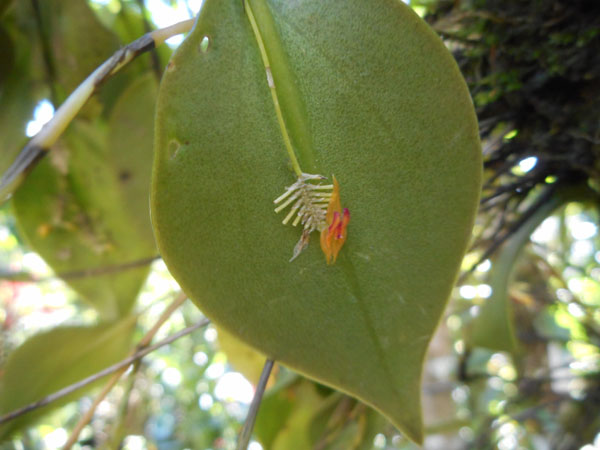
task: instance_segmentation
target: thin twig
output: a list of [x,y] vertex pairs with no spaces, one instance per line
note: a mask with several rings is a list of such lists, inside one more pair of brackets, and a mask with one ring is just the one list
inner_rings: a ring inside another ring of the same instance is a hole
[[177,296],[169,306],[164,310],[159,318],[154,325],[145,335],[140,341],[137,346],[138,349],[142,348],[150,344],[151,341],[161,327],[171,316],[185,301],[187,297],[185,293],[181,292]]
[[114,423],[114,427],[111,431],[109,439],[107,439],[106,448],[122,448],[121,444],[127,433],[126,426],[127,416],[129,412],[129,406],[131,399],[131,395],[134,389],[136,381],[136,376],[142,366],[141,364],[141,360],[138,359],[133,363],[130,374],[128,376],[127,381],[121,401],[118,410],[116,419]]
[[[488,160],[484,162],[484,168],[494,168],[494,173],[487,178],[485,183],[482,188],[484,191],[493,187],[493,184],[498,178],[506,173],[515,166],[519,162],[515,158],[511,158],[513,153],[504,156],[504,158],[500,160]],[[499,164],[499,167],[495,168],[496,164]]]
[[190,17],[194,17],[196,14],[197,13],[193,11],[189,4],[189,0],[184,0],[184,3],[187,10],[188,14]]
[[248,446],[261,402],[270,374],[274,364],[274,360],[267,359],[264,366],[253,398],[242,430],[238,439],[237,450],[246,450]]
[[519,189],[529,188],[529,190],[546,177],[546,173],[534,173],[527,176],[523,176],[518,178],[516,182],[502,185],[495,189],[494,192],[480,200],[480,204],[482,205],[487,203],[495,198],[504,194],[514,194]]
[[[190,333],[198,327],[208,324],[207,320],[202,321],[168,337],[150,347],[139,349],[147,344],[158,329],[157,325],[166,321],[175,309],[185,301],[186,297],[182,292],[165,310],[152,328],[142,339],[136,348],[138,351],[133,351],[131,355],[127,358],[82,380],[68,386],[47,396],[42,399],[11,412],[0,417],[0,425],[41,407],[72,393],[81,388],[91,383],[124,367],[126,368],[133,362],[162,346],[169,344],[180,337]],[[154,334],[148,338],[149,333]]]
[[13,163],[4,174],[0,180],[0,201],[5,201],[27,172],[43,157],[62,134],[72,120],[95,91],[97,87],[139,55],[154,48],[170,37],[189,31],[194,23],[194,19],[189,19],[165,28],[150,32],[124,47],[120,49],[82,82],[58,109],[50,122],[26,144]]
[[105,376],[127,367],[134,362],[159,348],[169,344],[182,337],[209,323],[208,318],[203,320],[172,335],[151,346],[138,351],[131,356],[78,382],[66,387],[47,396],[40,400],[8,413],[0,417],[0,424],[8,422],[29,412],[47,405],[71,393],[92,383]]
[[154,256],[145,258],[138,260],[116,265],[106,266],[79,270],[59,273],[45,277],[37,277],[27,272],[6,272],[0,271],[0,279],[12,281],[31,282],[39,283],[53,281],[58,279],[71,280],[111,274],[144,266],[148,265],[161,258],[159,254]]
[[[94,400],[92,404],[78,422],[74,428],[70,436],[63,449],[67,450],[71,448],[77,440],[82,430],[91,420],[96,409],[101,402],[112,389],[126,371],[129,364],[123,366],[114,374]],[[182,291],[175,299],[163,312],[154,325],[139,342],[137,348],[139,349],[147,346],[161,327],[170,317],[173,313],[186,300],[186,296]],[[195,325],[187,328],[183,331],[193,328],[195,329],[210,323],[206,318]],[[130,360],[130,364],[134,361],[139,358]]]
[[[160,81],[162,73],[161,66],[158,53],[154,47],[150,53],[152,69],[158,81]],[[147,9],[144,0],[137,0],[137,3],[140,9],[141,13],[142,21],[145,33],[149,33],[152,30],[149,22],[147,18]]]
[[497,249],[507,240],[518,231],[547,201],[549,201],[556,190],[555,185],[551,185],[543,191],[527,209],[509,226],[504,234],[494,239],[494,240],[475,263],[461,276],[462,279],[473,272],[480,264],[494,254]]
[[77,441],[82,430],[91,419],[94,413],[99,405],[114,387],[121,377],[126,371],[129,366],[129,363],[119,369],[109,380],[96,397],[84,415],[79,420],[63,448],[65,450],[70,449],[75,443]]

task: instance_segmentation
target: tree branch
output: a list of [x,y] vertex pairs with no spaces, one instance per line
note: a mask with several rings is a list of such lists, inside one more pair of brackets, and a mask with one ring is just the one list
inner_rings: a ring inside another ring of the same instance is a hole
[[37,277],[27,272],[6,272],[0,271],[0,280],[28,282],[44,282],[53,281],[57,279],[72,280],[97,276],[115,273],[148,265],[161,258],[159,254],[154,256],[145,258],[121,264],[79,270],[59,273],[45,277]]
[[546,188],[524,212],[520,214],[519,218],[509,225],[504,234],[495,238],[480,257],[460,278],[462,281],[468,275],[472,273],[477,267],[480,264],[494,254],[497,249],[523,226],[552,196],[556,190],[555,185],[551,185]]
[[181,305],[186,298],[185,294],[180,294],[164,312],[153,327],[142,339],[138,344],[137,349],[129,357],[78,382],[66,387],[47,396],[42,399],[6,414],[0,417],[0,425],[29,412],[49,404],[105,376],[120,370],[124,372],[131,363],[143,357],[157,349],[178,339],[209,323],[207,318],[170,336],[149,347],[146,347],[158,329],[168,318],[177,307]]
[[105,376],[126,368],[131,364],[158,349],[175,341],[180,338],[189,334],[196,330],[205,326],[211,322],[207,319],[203,319],[195,324],[184,329],[160,341],[153,345],[140,350],[129,357],[80,381],[53,393],[36,402],[32,403],[0,417],[0,424],[5,423],[29,412],[47,405],[65,396],[98,380]]
[[[82,430],[89,422],[92,418],[97,407],[116,384],[132,362],[139,360],[139,358],[135,359],[130,358],[130,363],[120,367],[107,383],[102,390],[97,396],[90,407],[77,423],[63,449],[68,450],[72,447],[77,440]],[[176,298],[165,310],[154,325],[139,342],[137,348],[139,349],[147,346],[161,327],[188,297],[182,292]],[[189,330],[189,332],[206,325],[210,322],[207,318],[175,334],[168,343],[172,342],[176,339],[175,336],[180,335],[176,338],[183,336],[182,332]],[[147,349],[139,351],[149,353],[145,351],[156,346],[155,345]]]
[[[162,74],[161,66],[158,53],[154,47],[150,53],[152,70],[154,71],[156,78],[160,81]],[[147,17],[147,9],[144,0],[137,0],[137,3],[140,9],[144,31],[147,33],[151,32],[151,27]],[[191,13],[190,16],[194,16]]]
[[145,52],[153,49],[170,37],[189,31],[193,27],[194,19],[190,19],[171,26],[148,33],[131,43],[116,52],[81,83],[58,109],[50,122],[26,144],[13,163],[4,174],[0,180],[0,201],[5,201],[24,177],[25,173],[31,170],[35,165],[49,150],[83,106],[93,94],[97,87],[135,58]]

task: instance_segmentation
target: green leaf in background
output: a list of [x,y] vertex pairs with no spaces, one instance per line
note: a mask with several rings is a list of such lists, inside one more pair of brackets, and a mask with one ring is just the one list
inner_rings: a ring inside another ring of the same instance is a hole
[[[104,114],[111,111],[114,104],[129,84],[139,77],[145,77],[148,72],[152,71],[156,79],[160,79],[162,71],[172,52],[171,48],[166,45],[162,45],[147,53],[142,53],[119,72],[111,76],[98,92],[98,97],[104,107]],[[94,4],[94,14],[103,26],[115,33],[122,45],[128,44],[139,38],[146,33],[142,15],[138,3],[121,2],[119,12],[115,14],[111,10],[110,4]],[[154,54],[158,55],[160,71],[156,71],[153,61]],[[119,47],[111,47],[114,52]],[[107,45],[110,40],[106,39]]]
[[323,398],[318,393],[315,385],[311,383],[302,382],[294,388],[295,400],[293,404],[293,409],[288,413],[287,420],[281,423],[273,440],[266,448],[274,450],[280,450],[287,449],[292,450],[314,448],[314,444],[310,431],[310,427],[315,414],[318,409],[323,403]]
[[[116,197],[126,206],[124,214],[139,234],[139,238],[143,239],[146,243],[154,243],[154,237],[150,221],[149,203],[150,187],[152,168],[152,155],[154,131],[154,113],[158,87],[158,83],[153,75],[147,72],[132,82],[119,98],[108,121],[108,146],[110,150],[110,161],[120,182],[120,189]],[[155,251],[153,244],[151,251]]]
[[[490,274],[489,283],[492,289],[492,294],[482,306],[478,315],[466,331],[466,338],[472,346],[478,346],[497,351],[518,352],[520,348],[514,329],[514,320],[509,290],[520,257],[532,234],[540,224],[556,210],[570,201],[588,202],[592,203],[596,201],[595,193],[586,186],[576,185],[569,185],[555,189],[519,229],[507,242],[494,260]],[[542,200],[541,194],[536,201]]]
[[[302,380],[298,382],[299,376],[289,371],[289,379],[282,382],[278,380],[277,384],[266,391],[261,402],[254,429],[254,434],[263,447],[267,449],[272,449],[274,441],[280,432],[284,430],[286,423],[289,423],[289,418],[304,400],[304,395],[298,396],[298,389],[304,389]],[[303,380],[307,383],[313,383],[307,380]]]
[[[149,75],[138,80],[129,87],[114,107],[108,123],[103,127],[99,119],[92,125],[82,121],[74,122],[65,137],[33,171],[13,197],[14,208],[20,229],[31,247],[59,274],[121,265],[154,256],[156,252],[149,216],[148,203],[152,153],[152,128],[156,81]],[[129,313],[148,272],[148,266],[79,279],[65,280],[106,319],[114,319]]]
[[374,435],[385,425],[385,420],[379,413],[350,397],[324,389],[305,379],[300,379],[296,382],[279,389],[275,387],[267,392],[260,409],[256,425],[256,436],[263,447],[272,450],[302,450],[307,449],[332,450],[367,450],[372,448]]
[[[121,2],[119,11],[115,14],[109,4],[102,4],[98,3],[94,4],[95,13],[101,22],[108,28],[117,34],[123,43],[129,43],[139,38],[146,33],[146,27],[144,21],[144,16],[141,11],[137,2]],[[135,60],[131,62],[126,70],[128,72],[132,71],[131,66],[139,66],[136,68],[155,69],[152,52],[157,55],[160,67],[164,68],[173,50],[167,45],[162,45],[153,49],[151,53],[139,55]],[[148,11],[146,8],[146,15]]]
[[[136,316],[129,316],[114,324],[103,324],[91,327],[77,326],[62,326],[36,335],[29,339],[12,353],[2,368],[2,375],[0,379],[0,414],[5,414],[35,401],[95,373],[124,358],[131,347],[131,339],[136,321]],[[45,413],[81,396],[81,390],[74,393],[35,411],[24,415],[0,427],[0,440],[6,439],[9,435],[24,428]]]
[[492,350],[514,353],[519,351],[519,345],[514,330],[514,319],[508,290],[516,267],[516,262],[524,247],[529,241],[531,235],[538,226],[557,208],[566,201],[561,197],[555,195],[545,202],[510,239],[494,260],[490,275],[489,284],[492,289],[492,295],[485,301],[467,333],[467,339],[470,345],[483,347]]
[[3,15],[6,10],[11,4],[15,0],[0,0],[0,17]]
[[61,94],[67,95],[72,91],[94,70],[116,51],[119,47],[120,43],[116,35],[102,25],[88,5],[86,1],[78,0],[44,0],[39,3],[42,29],[40,34],[49,42],[49,47],[46,51],[56,77],[55,81],[62,90]]
[[475,115],[468,92],[453,59],[437,36],[401,1],[251,1],[262,34],[285,125],[303,171],[337,177],[340,183],[342,204],[352,212],[347,241],[335,265],[327,266],[315,232],[309,246],[294,262],[288,262],[302,230],[281,224],[282,217],[274,213],[273,200],[296,181],[276,114],[257,40],[240,0],[206,0],[196,27],[175,53],[168,66],[159,93],[151,210],[160,252],[174,277],[208,317],[261,352],[316,380],[359,398],[389,417],[396,426],[418,443],[422,440],[420,381],[424,355],[453,285],[470,233],[480,191],[481,159]]
[[227,356],[227,360],[234,370],[243,374],[246,379],[256,386],[258,382],[266,360],[265,356],[236,337],[222,328],[218,328],[218,346]]
[[40,86],[36,84],[32,72],[32,52],[29,43],[25,41],[26,35],[19,30],[12,18],[4,20],[0,24],[0,50],[2,54],[12,55],[12,65],[2,57],[2,64],[0,86],[0,137],[0,174],[4,172],[11,164],[26,140],[25,132],[27,122],[32,119],[35,104],[41,94]]
[[2,61],[2,65],[0,67],[0,87],[4,84],[7,78],[8,78],[14,67],[15,59],[15,50],[13,42],[11,37],[7,30],[0,24],[0,60]]
[[[100,23],[88,6],[85,0],[50,0],[38,2],[20,1],[6,11],[0,22],[0,50],[2,65],[0,72],[0,166],[0,173],[4,173],[27,140],[25,133],[28,121],[33,119],[34,105],[44,98],[53,102],[55,107],[100,64],[120,47],[119,38]],[[101,102],[108,106],[113,104],[126,85],[126,75],[120,74],[101,90]],[[98,101],[94,99],[84,108],[83,115],[92,120],[102,111]]]
[[[374,437],[386,421],[381,415],[350,397],[332,393],[327,397],[315,395],[318,391],[313,382],[288,372],[279,377],[273,372],[269,384],[277,378],[276,384],[268,388],[260,408],[255,429],[256,437],[265,449],[278,450],[313,448],[323,450],[371,449]],[[266,359],[263,355],[221,328],[218,332],[219,348],[226,353],[228,362],[234,370],[240,372],[256,386]],[[308,421],[301,419],[308,414],[312,416]],[[302,435],[301,441],[295,441],[298,434]]]
[[[323,450],[372,450],[375,435],[382,430],[386,422],[383,416],[374,410],[348,396],[337,396],[333,395],[324,401],[311,420],[310,431],[313,442],[311,448]],[[281,446],[282,450],[287,447]]]

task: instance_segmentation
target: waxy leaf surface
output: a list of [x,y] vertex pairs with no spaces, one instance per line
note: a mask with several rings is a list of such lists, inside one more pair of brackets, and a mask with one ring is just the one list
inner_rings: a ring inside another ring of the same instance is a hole
[[342,204],[351,214],[347,240],[334,265],[328,266],[320,248],[318,233],[313,233],[309,247],[292,262],[288,262],[301,233],[300,227],[283,226],[272,201],[296,180],[278,123],[259,47],[241,0],[206,0],[195,28],[170,60],[159,93],[151,210],[160,254],[184,290],[212,320],[268,356],[316,380],[353,395],[379,410],[412,439],[421,442],[420,379],[426,347],[442,314],[470,234],[480,190],[481,161],[475,114],[468,92],[453,59],[437,36],[402,1],[382,0],[367,1],[279,0],[249,2],[262,34],[283,118],[302,171],[338,178]]

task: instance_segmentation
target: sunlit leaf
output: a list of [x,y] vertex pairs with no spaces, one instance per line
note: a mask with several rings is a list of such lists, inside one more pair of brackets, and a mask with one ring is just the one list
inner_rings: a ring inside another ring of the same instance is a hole
[[315,413],[310,423],[310,433],[312,440],[311,448],[318,448],[324,450],[371,450],[373,446],[373,441],[376,434],[382,430],[386,422],[384,418],[379,413],[347,396],[329,396]]
[[[228,363],[232,366],[233,369],[243,374],[249,381],[255,385],[258,383],[265,361],[265,356],[261,354],[253,348],[223,329],[218,329],[218,341],[219,347],[227,356]],[[270,380],[275,379],[272,376]]]
[[273,441],[269,448],[276,450],[282,450],[287,449],[294,450],[299,449],[314,448],[314,443],[310,431],[312,420],[319,407],[323,404],[323,399],[317,392],[315,386],[309,383],[302,383],[294,390],[296,399],[286,421],[281,424]]
[[[91,327],[77,326],[63,326],[39,334],[29,339],[12,353],[2,368],[2,375],[0,379],[0,414],[5,414],[42,398],[103,369],[125,357],[130,348],[132,334],[136,320],[135,316],[129,316],[114,324],[104,324]],[[16,431],[25,430],[27,426],[42,415],[80,396],[82,391],[78,391],[40,409],[22,416],[0,427],[0,439],[4,439]]]
[[420,382],[424,353],[444,308],[469,237],[480,189],[481,162],[475,115],[466,87],[449,52],[423,21],[401,2],[373,1],[251,1],[252,8],[260,21],[284,122],[303,172],[337,176],[342,203],[352,213],[346,242],[335,265],[327,266],[315,232],[309,246],[294,262],[288,262],[302,230],[281,224],[282,217],[274,213],[273,200],[296,181],[277,118],[257,40],[241,1],[206,1],[195,29],[171,59],[159,92],[152,206],[153,220],[161,254],[183,289],[213,321],[271,357],[312,378],[356,396],[382,412],[414,441],[421,441]]
[[[264,448],[272,448],[273,443],[277,436],[282,430],[296,406],[302,401],[297,395],[298,385],[298,376],[289,372],[290,376],[285,382],[278,381],[276,385],[266,391],[262,400],[254,429],[254,434]],[[299,397],[304,398],[304,396]]]
[[384,418],[378,413],[352,398],[338,393],[322,393],[323,389],[306,380],[301,380],[284,388],[267,392],[260,409],[256,427],[256,436],[263,447],[273,450],[317,449],[326,450],[347,450],[372,449],[374,435],[380,431],[385,422]]
[[[95,269],[105,269],[152,257],[156,254],[149,216],[148,204],[152,146],[152,125],[156,83],[151,76],[146,76],[133,83],[115,106],[108,124],[108,138],[101,123],[88,124],[82,121],[74,122],[64,140],[57,144],[48,157],[35,168],[14,196],[14,209],[20,227],[27,241],[58,274]],[[148,272],[147,266],[107,272],[101,275],[65,280],[106,318],[113,319],[128,313]]]
[[481,308],[479,314],[468,331],[468,338],[471,345],[484,347],[492,350],[516,352],[520,349],[514,330],[514,319],[509,297],[508,290],[514,271],[516,262],[534,230],[558,207],[566,201],[561,196],[553,196],[547,201],[514,233],[494,260],[490,275],[489,284],[492,289],[492,295],[485,302]]

